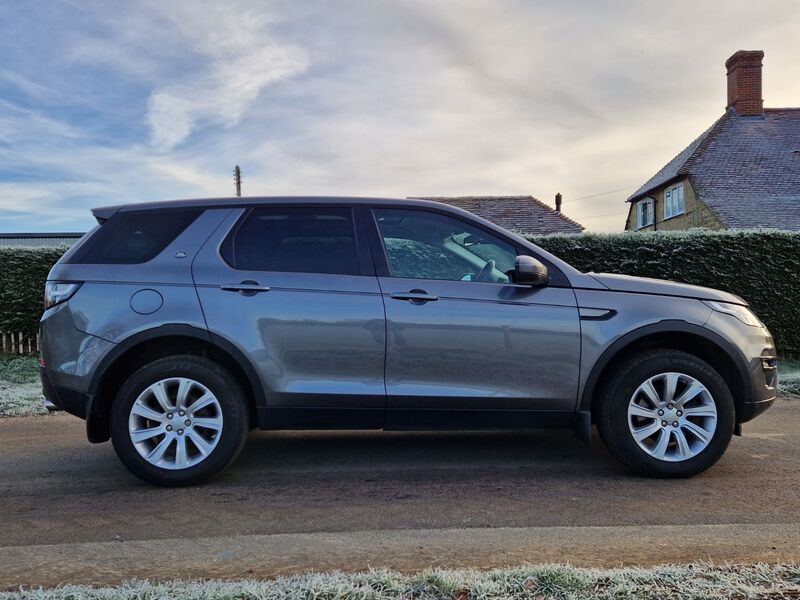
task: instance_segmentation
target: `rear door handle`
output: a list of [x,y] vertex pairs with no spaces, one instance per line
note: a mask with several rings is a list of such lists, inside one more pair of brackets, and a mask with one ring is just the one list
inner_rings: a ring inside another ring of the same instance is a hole
[[267,286],[263,286],[254,281],[242,281],[244,282],[233,284],[225,284],[221,285],[221,290],[238,292],[243,295],[247,296],[251,296],[261,292],[267,292],[271,289]]
[[391,293],[390,296],[393,299],[409,301],[416,304],[422,304],[426,302],[438,300],[438,296],[429,294],[423,290],[411,290],[410,292],[402,293]]

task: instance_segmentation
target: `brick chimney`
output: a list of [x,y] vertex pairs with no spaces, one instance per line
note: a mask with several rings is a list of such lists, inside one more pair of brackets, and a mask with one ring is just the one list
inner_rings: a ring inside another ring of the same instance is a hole
[[561,212],[562,197],[562,193],[557,193],[555,197],[555,209],[557,212]]
[[752,51],[740,50],[733,54],[725,63],[727,70],[727,88],[728,108],[733,107],[738,116],[755,116],[763,114],[762,82],[762,62],[764,55],[764,51]]

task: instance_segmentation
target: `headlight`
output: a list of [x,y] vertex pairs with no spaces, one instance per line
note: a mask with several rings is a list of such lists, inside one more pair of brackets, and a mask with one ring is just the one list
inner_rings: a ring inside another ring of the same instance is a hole
[[746,325],[756,327],[763,327],[763,325],[753,312],[747,307],[740,305],[731,303],[715,301],[702,301],[708,306],[715,311],[731,315]]
[[80,286],[82,282],[47,281],[45,285],[44,300],[44,310],[63,302],[73,296]]

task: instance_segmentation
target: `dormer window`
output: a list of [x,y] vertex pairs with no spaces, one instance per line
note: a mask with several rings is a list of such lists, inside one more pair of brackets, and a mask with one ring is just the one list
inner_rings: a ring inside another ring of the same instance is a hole
[[637,228],[645,227],[653,224],[654,214],[654,198],[648,197],[637,202],[636,206],[637,224]]
[[681,183],[664,190],[664,220],[684,213],[684,193],[683,184]]

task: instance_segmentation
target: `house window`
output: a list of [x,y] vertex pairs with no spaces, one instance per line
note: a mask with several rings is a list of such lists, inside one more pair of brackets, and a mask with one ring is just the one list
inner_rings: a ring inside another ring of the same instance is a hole
[[664,193],[664,218],[667,219],[684,213],[684,194],[683,185],[682,183],[666,189]]
[[645,198],[637,203],[636,208],[637,219],[636,221],[638,229],[653,224],[654,210],[653,211],[654,203],[653,198]]

